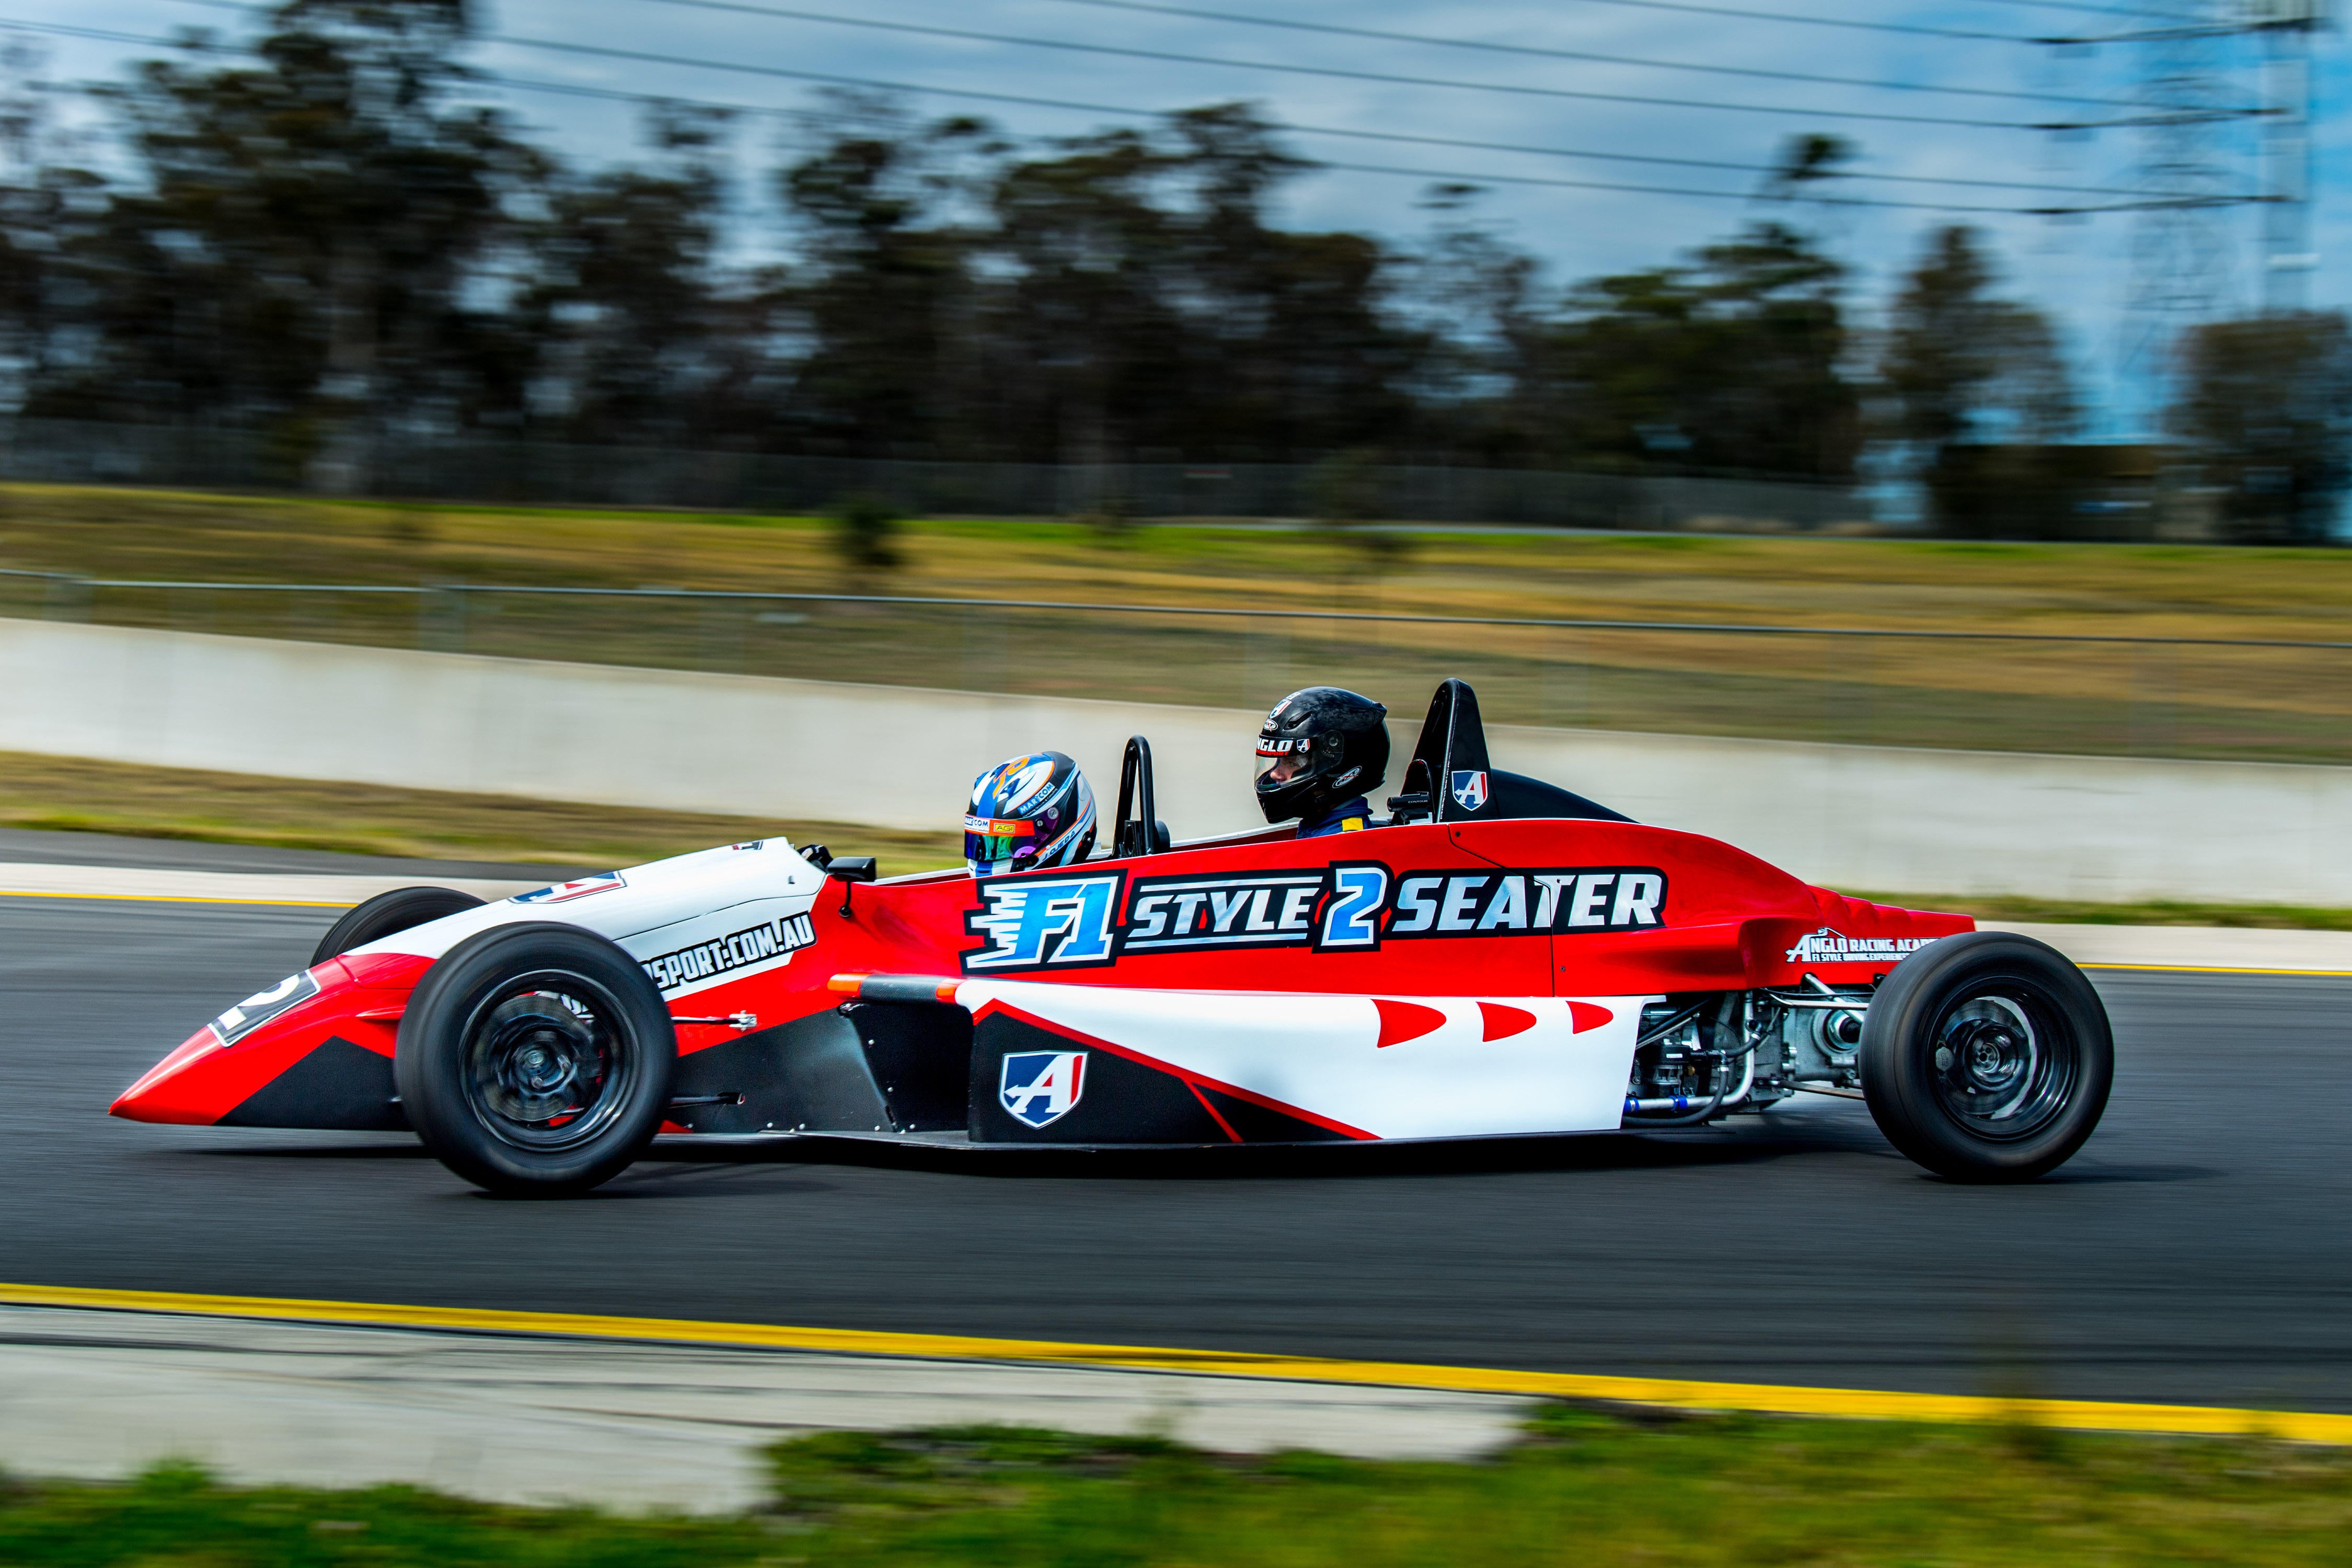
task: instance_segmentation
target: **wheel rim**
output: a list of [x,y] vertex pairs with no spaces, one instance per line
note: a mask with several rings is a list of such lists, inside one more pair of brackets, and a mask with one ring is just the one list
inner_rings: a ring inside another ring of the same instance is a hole
[[2031,982],[2003,979],[1973,986],[1943,1010],[1928,1037],[1929,1077],[1938,1103],[1952,1118],[1977,1137],[2005,1142],[2028,1138],[2045,1129],[2069,1104],[2081,1071],[2079,1046],[2055,1001]]
[[620,1001],[600,984],[572,972],[544,972],[507,980],[477,1002],[464,1033],[464,1084],[469,1104],[480,1124],[510,1146],[536,1152],[560,1152],[592,1141],[620,1118],[639,1069],[639,1052],[623,1020]]

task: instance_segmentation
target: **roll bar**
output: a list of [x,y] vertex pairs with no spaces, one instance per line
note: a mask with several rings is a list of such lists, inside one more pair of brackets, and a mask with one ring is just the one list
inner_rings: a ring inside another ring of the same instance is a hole
[[1139,734],[1128,740],[1123,757],[1111,848],[1112,858],[1124,858],[1165,852],[1173,843],[1168,826],[1157,818],[1151,752],[1148,740]]

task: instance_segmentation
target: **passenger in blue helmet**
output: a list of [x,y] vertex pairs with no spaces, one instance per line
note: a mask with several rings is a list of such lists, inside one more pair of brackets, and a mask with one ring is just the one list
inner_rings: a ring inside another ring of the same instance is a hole
[[975,782],[964,822],[966,859],[972,876],[979,878],[1077,863],[1090,855],[1096,837],[1096,808],[1092,792],[1074,761],[1057,751],[1018,755],[983,772]]

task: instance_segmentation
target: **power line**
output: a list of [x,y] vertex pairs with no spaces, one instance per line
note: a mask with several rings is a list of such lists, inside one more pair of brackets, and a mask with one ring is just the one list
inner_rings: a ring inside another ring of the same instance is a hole
[[[1298,66],[1132,47],[1129,45],[1096,45],[1063,37],[1026,37],[1016,33],[982,33],[972,28],[949,28],[916,21],[883,21],[877,16],[853,16],[731,0],[648,0],[653,5],[677,5],[680,7],[857,28],[1019,47],[1023,49],[1059,49],[1075,54],[1108,54],[1123,58],[1148,58],[1189,66],[1222,66],[1229,70],[1275,70],[1285,75],[1321,75],[1362,82],[1392,82],[1408,87],[1449,87],[1465,91],[1511,91],[1548,99],[1607,99],[1635,103],[1668,103],[1675,108],[1746,108],[1764,113],[1801,113],[1743,103],[1693,103],[1677,99],[1632,99],[1552,87],[1526,87],[1510,82],[1470,82],[1328,66]],[[1944,91],[1909,82],[1877,82],[1791,70],[1761,70],[1736,66],[1693,66],[1613,54],[1585,54],[1566,49],[1527,49],[1527,53],[1616,66],[1639,66],[1664,70],[1703,70],[1836,87],[1876,87],[1901,91]],[[1990,124],[1983,120],[1923,120],[1913,115],[1861,115],[1839,110],[1839,118],[1892,118],[1932,124]],[[1389,32],[1385,37],[1426,45],[1447,41]],[[2053,101],[2120,105],[2110,99],[2053,98]],[[1981,97],[2043,97],[2047,94],[2010,94],[1968,89]],[[1311,29],[1344,33],[1353,29],[1299,24]]]
[[[1322,167],[1355,172],[1412,176],[1431,181],[1471,184],[1505,184],[1533,186],[1747,201],[1757,199],[1752,192],[1706,190],[1542,176],[1463,173],[1334,162],[1323,162]],[[2011,216],[2053,216],[2125,208],[2020,208],[1997,205],[1918,202],[1883,198],[1818,195],[1807,198],[1824,205],[1946,213]]]
[[[1816,16],[1703,3],[1699,0],[1582,0],[1585,4],[1611,5],[1622,7],[1826,27],[1969,41],[2033,44],[2097,40],[2053,40],[2032,36],[1921,24]],[[242,10],[265,9],[244,0],[191,0],[225,9]],[[2107,13],[2117,15],[2147,15],[2144,13]],[[1234,20],[1258,21],[1235,16]],[[1205,16],[1223,16],[1219,13],[1200,13]],[[1175,7],[1150,7],[1174,11]]]
[[[1699,190],[1659,185],[1579,181],[1548,177],[1465,174],[1454,171],[1406,169],[1382,165],[1357,164],[1318,160],[1318,167],[1393,175],[1408,175],[1432,181],[1478,184],[1500,183],[1719,199],[1752,200],[1752,193]],[[654,63],[691,64],[794,79],[851,80],[782,68],[686,60],[638,51],[607,49],[598,46],[565,46],[585,52]],[[1853,198],[1816,198],[1858,206],[1882,206],[1967,213],[1995,213],[2014,216],[2022,211],[2064,210],[2069,212],[2085,209],[2024,209],[1982,205],[1916,203],[1860,197]]]
[[1608,4],[1624,7],[1829,27],[1968,41],[2032,43],[2040,40],[2018,35],[1924,24],[1825,16],[1698,3],[1695,0],[1585,0],[1589,4]]
[[[1419,78],[1374,70],[1344,70],[1334,66],[1276,66],[1146,49],[1114,49],[1108,45],[1089,45],[1089,52],[1249,70],[1276,70],[1291,75],[1320,75],[1361,82],[1386,82],[1402,87],[1450,87],[1469,91],[1493,91],[1538,99],[1576,99],[1591,103],[1637,103],[1653,108],[1692,108],[1762,115],[1802,115],[1810,120],[1869,120],[1894,124],[1955,124],[1973,130],[2020,132],[2040,128],[2012,120],[1969,120],[1952,115],[1899,115],[1842,108],[1800,108],[1774,103],[1716,103],[1706,99],[1671,99],[1618,91],[1582,91],[1563,87],[1527,87],[1493,82],[1450,82],[1443,78]],[[581,54],[614,54],[600,45],[582,45],[542,37],[485,37],[485,41]],[[668,64],[702,64],[717,70],[763,70],[756,66],[684,60],[671,57],[644,57]],[[944,28],[914,28],[908,24],[873,24],[842,18],[844,26],[877,26],[881,28],[937,33]],[[617,58],[630,58],[630,52],[618,52]],[[1043,40],[1041,47],[1062,47]],[[716,5],[719,0],[698,0]]]
[[[1064,0],[1070,4],[1122,12],[1151,14],[1317,34],[1516,56],[1627,65],[1780,80],[1891,90],[2126,107],[2122,100],[2087,98],[2075,95],[1852,78],[1759,68],[1658,60],[1543,47],[1432,36],[1150,3],[1147,0]],[[704,0],[659,0],[663,3],[695,5]],[[2003,41],[2032,42],[2019,37]],[[1715,11],[1716,7],[1689,7]]]
[[[2131,119],[2053,123],[1795,106],[1750,104],[1502,83],[1484,83],[1325,67],[1236,60],[1155,50],[1032,38],[750,5],[738,0],[654,0],[657,3],[901,33],[1289,74],[1541,98],[1715,111],[1755,113],[1839,121],[2038,132],[2127,128],[2143,122]],[[498,34],[477,34],[474,41],[729,70],[752,70],[751,66],[616,51],[603,47]],[[240,0],[176,0],[180,3],[245,13],[259,9]],[[2223,118],[2252,115],[2259,110],[2221,110]]]
[[[2123,129],[2149,122],[2142,118],[2120,118],[2089,122],[2042,123],[1790,106],[1760,105],[1502,84],[1480,84],[1318,68],[1265,65],[1248,68],[1391,83],[1658,107],[1746,112],[1828,120],[2018,131]],[[741,62],[718,61],[510,35],[479,35],[477,41],[583,55],[786,78],[811,74]],[[2222,108],[2210,111],[2207,119],[2247,118],[2264,111]],[[721,0],[657,0],[657,3],[719,5]],[[1217,61],[1212,63],[1240,66],[1245,62]],[[212,0],[182,0],[205,5]]]
[[[1415,178],[1427,181],[1472,184],[1500,184],[1710,199],[1754,200],[1754,192],[1709,190],[1643,184],[1412,168],[1316,159],[1314,168]],[[2149,204],[2137,199],[2097,205],[2044,205],[2021,207],[1821,195],[1805,198],[1830,205],[2013,216],[2083,216],[2140,210]],[[789,113],[770,108],[547,82],[483,72],[484,79],[524,89],[640,103],[682,102],[760,114]],[[1140,117],[1160,118],[1160,112],[950,89],[939,89],[772,68],[781,74],[847,85],[874,86],[919,92],[933,92]],[[1662,158],[1644,158],[1640,161],[1751,172],[1772,172],[1766,166]],[[2044,187],[2021,184],[2002,187],[2029,190],[2044,189],[2137,196],[2139,193],[2091,187]],[[2002,184],[1997,182],[1938,181],[1915,176],[1878,175],[1870,178],[1937,184]],[[1339,135],[1380,135],[1369,132],[1325,132],[1292,125],[1276,125],[1272,129]],[[1436,139],[1397,136],[1395,140],[1449,144]],[[1570,154],[1581,156],[1635,156],[1618,154]],[[1471,148],[1496,144],[1465,143]]]
[[100,41],[166,47],[183,47],[184,40],[168,39],[113,30],[53,23],[26,21],[0,18],[0,27]]
[[1979,0],[1983,4],[2003,4],[2032,9],[2052,9],[2122,17],[2145,19],[2156,17],[2162,14],[2143,8],[2124,7],[2088,3],[2084,0]]
[[[1750,192],[1709,190],[1622,182],[1583,181],[1554,177],[1497,174],[1318,161],[1316,167],[1439,182],[1475,184],[1501,184],[1706,199],[1752,200]],[[781,68],[690,60],[637,51],[609,49],[593,46],[562,46],[585,52],[656,63],[698,65],[793,79],[847,85],[891,85]],[[2022,209],[1986,205],[1924,203],[1866,197],[1813,197],[1840,205],[2009,216],[2024,212],[2104,210],[2100,209]],[[647,102],[707,100],[682,100],[671,95],[640,94],[562,84],[528,82],[482,73],[503,85],[614,100]],[[173,47],[173,40],[0,17],[0,26],[46,33],[103,37],[107,40]],[[748,108],[752,106],[709,104],[712,107]],[[1013,95],[969,95],[1003,99]],[[781,112],[752,108],[753,112]]]
[[[1765,174],[1780,173],[1777,165],[1578,149],[1556,148],[1271,121],[1268,129],[1297,134],[1380,141],[1408,144]],[[1166,111],[970,89],[948,88],[829,73],[780,71],[776,74],[814,83],[1140,119],[1163,119]],[[744,114],[788,116],[793,112],[770,106],[541,81],[477,68],[472,77],[523,90],[644,105],[678,101]],[[2134,195],[2128,189],[1873,173],[1843,171],[1838,177],[1879,182],[2096,195]],[[118,31],[0,18],[0,26],[155,47],[180,47],[180,41]],[[218,8],[249,12],[257,8],[240,4],[222,4]]]
[[[1787,106],[1745,104],[1502,83],[1486,83],[1335,67],[1234,59],[1173,51],[1019,36],[750,4],[743,0],[651,0],[657,4],[903,34],[1193,65],[1450,89],[1698,110],[1802,115],[1809,117],[1993,129],[2038,129],[2016,121]],[[1656,62],[1620,60],[1613,63],[1653,64]]]
[[[1507,184],[1608,192],[1743,201],[1755,199],[1752,192],[1696,189],[1643,184],[1468,173],[1316,160],[1314,168],[1409,177],[1433,182],[1470,184]],[[788,112],[758,107],[721,104],[704,100],[687,100],[565,84],[538,82],[493,75],[502,85],[617,101],[655,102],[692,102],[704,107],[734,109],[747,112],[771,114]],[[1823,196],[1808,198],[1835,205],[1958,213],[2012,216],[2042,210],[1981,205],[1957,205],[1859,197],[1846,198]],[[1139,115],[1152,112],[1129,110],[1108,111]],[[2062,211],[2105,210],[2068,208]],[[1743,165],[1705,165],[1737,168]]]
[[[1495,87],[1478,89],[1593,100],[1679,108],[1732,110],[1785,115],[2008,130],[2039,129],[2019,122],[1717,103],[1650,97],[1543,89]],[[766,76],[802,77],[810,74],[741,62],[713,61],[557,40],[533,39],[500,35],[485,37],[484,41],[588,56],[676,65]],[[1450,86],[1465,85],[1371,74],[1332,71],[1317,74],[1349,75],[1363,79],[1419,85]],[[1308,68],[1272,68],[1301,70]]]
[[[973,89],[940,88],[741,62],[723,62],[604,47],[500,37],[509,44],[652,63],[724,70],[822,85],[866,88],[1132,117],[1160,118],[1158,111]],[[1471,184],[1507,184],[1716,199],[1751,200],[1753,193],[1536,176],[1415,169],[1318,160],[1318,168]],[[1278,123],[1270,129],[1457,148],[1612,159],[1747,173],[1776,173],[1769,165],[1553,149]],[[1836,205],[2007,216],[2070,216],[2138,209],[2142,203],[2013,207],[1977,204],[1916,202],[1872,197],[1820,195],[1807,198]],[[530,90],[631,102],[691,102],[743,112],[779,114],[789,111],[658,93],[639,93],[518,79],[478,70],[477,78]],[[2137,192],[2111,187],[2083,187],[1885,174],[1847,175],[1886,182],[1971,185],[2078,195],[2137,196]],[[100,31],[0,17],[0,26],[87,35]],[[110,40],[171,48],[178,40],[110,32]],[[247,11],[253,8],[224,2],[217,8]]]
[[[1453,149],[1630,163],[1768,175],[1782,172],[1777,164],[1550,147],[1323,126],[1290,121],[1269,121],[1268,130],[1293,134],[1367,140]],[[1164,119],[1170,111],[1032,96],[817,73],[801,73],[809,79],[836,85],[1139,119]],[[636,103],[681,102],[747,114],[787,117],[795,112],[768,106],[541,81],[498,72],[477,71],[477,78],[527,90]],[[1837,179],[2092,195],[2135,196],[2142,194],[2131,188],[1839,170]]]

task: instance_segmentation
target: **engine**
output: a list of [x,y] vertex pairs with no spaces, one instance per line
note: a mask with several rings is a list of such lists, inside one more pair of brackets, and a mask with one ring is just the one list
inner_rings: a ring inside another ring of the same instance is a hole
[[1861,1094],[1857,1054],[1874,986],[1833,987],[1809,974],[1797,989],[1676,994],[1645,1007],[1637,1037],[1625,1108],[1625,1126],[1695,1125],[1737,1110],[1758,1111],[1801,1089],[1853,1097]]
[[1759,1064],[1759,1077],[1773,1085],[1782,1097],[1799,1088],[1858,1097],[1861,1085],[1857,1056],[1874,985],[1832,986],[1809,974],[1798,988],[1748,993],[1746,1005],[1760,1036],[1769,1036],[1772,1043],[1766,1050],[1776,1059]]
[[1745,1026],[1744,997],[1739,994],[1707,993],[1672,996],[1644,1008],[1636,1040],[1625,1105],[1626,1125],[1692,1125],[1727,1112],[1749,1098],[1755,1053]]

